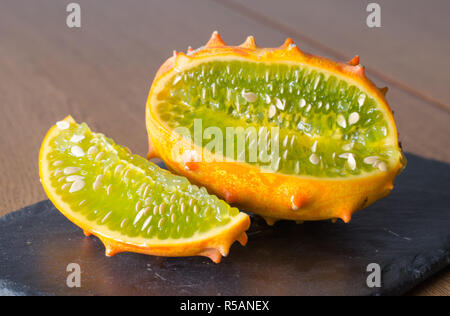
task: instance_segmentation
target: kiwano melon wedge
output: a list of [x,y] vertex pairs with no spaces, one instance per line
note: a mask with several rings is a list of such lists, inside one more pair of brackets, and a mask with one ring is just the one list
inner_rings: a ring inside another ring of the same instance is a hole
[[239,46],[227,46],[215,31],[208,43],[197,50],[188,49],[186,54],[177,52],[162,65],[155,77],[147,102],[146,121],[149,137],[149,157],[159,156],[174,171],[238,206],[261,215],[271,224],[278,219],[304,220],[341,219],[347,223],[354,212],[387,195],[393,189],[393,180],[406,163],[399,145],[393,115],[384,96],[386,89],[379,89],[367,78],[357,56],[348,63],[341,63],[304,53],[289,38],[280,48],[258,48],[252,36]]
[[94,234],[105,244],[107,256],[126,251],[162,256],[206,256],[215,262],[219,262],[222,256],[226,256],[232,243],[237,239],[243,246],[247,240],[246,231],[250,224],[249,217],[216,197],[208,194],[206,190],[190,184],[186,178],[174,175],[139,156],[131,154],[127,148],[117,145],[110,139],[101,134],[92,133],[86,124],[77,124],[70,116],[51,128],[44,140],[40,151],[39,164],[41,181],[48,196],[57,208],[69,219],[84,230],[86,235]]

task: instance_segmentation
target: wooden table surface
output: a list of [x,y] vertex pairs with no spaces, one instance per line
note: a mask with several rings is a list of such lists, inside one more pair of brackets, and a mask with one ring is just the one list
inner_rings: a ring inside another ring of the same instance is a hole
[[[0,216],[46,198],[39,182],[38,169],[38,151],[44,134],[53,123],[71,113],[76,120],[87,122],[94,130],[101,131],[140,154],[145,156],[147,144],[144,115],[146,97],[154,75],[159,65],[175,50],[185,50],[189,45],[195,48],[204,44],[214,30],[218,29],[228,44],[239,44],[249,35],[254,35],[260,46],[280,46],[286,37],[291,37],[301,49],[343,61],[359,54],[369,76],[378,86],[389,86],[388,101],[394,111],[403,147],[408,152],[450,163],[450,58],[449,18],[450,2],[446,0],[421,1],[417,0],[377,1],[381,6],[381,28],[366,27],[366,6],[369,1],[349,0],[344,1],[326,0],[315,1],[229,0],[139,0],[80,0],[82,27],[69,29],[66,25],[66,6],[70,1],[46,0],[35,1],[17,0],[0,0]],[[450,269],[446,269],[412,292],[413,295],[450,295]]]

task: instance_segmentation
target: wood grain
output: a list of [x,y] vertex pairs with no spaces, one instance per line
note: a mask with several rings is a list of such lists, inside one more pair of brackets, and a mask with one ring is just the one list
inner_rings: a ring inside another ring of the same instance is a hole
[[[53,0],[30,1],[20,0],[0,0],[0,173],[0,216],[42,199],[46,198],[39,182],[37,160],[40,143],[47,129],[56,121],[69,114],[79,121],[85,121],[95,130],[101,131],[140,154],[145,156],[147,145],[144,118],[144,108],[148,91],[157,68],[174,50],[185,50],[189,46],[198,47],[204,44],[213,30],[219,29],[225,40],[231,44],[240,44],[248,34],[254,35],[261,46],[279,46],[287,36],[292,36],[303,50],[340,59],[350,59],[354,53],[359,53],[377,84],[390,86],[388,100],[394,110],[404,150],[450,163],[450,117],[446,102],[450,96],[448,88],[450,68],[447,56],[450,51],[450,43],[445,37],[449,20],[441,18],[449,4],[439,0],[431,7],[414,0],[413,14],[401,8],[405,2],[396,1],[396,5],[383,2],[383,28],[372,32],[360,26],[365,13],[360,17],[361,5],[356,6],[350,1],[293,1],[278,2],[254,0],[240,2],[258,14],[254,16],[225,0],[157,1],[77,1],[82,6],[82,26],[79,30],[66,28],[65,2]],[[417,294],[449,294],[450,274],[449,270]],[[433,15],[436,19],[424,19],[425,15]]]

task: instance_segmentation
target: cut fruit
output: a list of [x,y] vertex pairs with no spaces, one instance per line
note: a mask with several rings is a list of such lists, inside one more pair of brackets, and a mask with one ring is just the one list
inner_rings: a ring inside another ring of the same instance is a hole
[[196,50],[189,49],[187,53],[176,53],[163,64],[157,73],[147,101],[146,123],[149,136],[149,157],[160,157],[175,172],[186,176],[193,182],[207,187],[210,191],[243,208],[261,215],[271,224],[277,219],[316,220],[340,218],[348,222],[354,212],[387,195],[392,189],[395,176],[402,170],[406,162],[399,146],[396,128],[392,113],[384,97],[386,89],[378,89],[366,77],[357,57],[345,64],[304,53],[289,39],[279,48],[258,48],[251,36],[240,46],[227,46],[215,31],[207,45]]
[[40,178],[47,195],[56,207],[69,219],[84,230],[86,235],[94,234],[105,244],[107,256],[127,251],[160,256],[206,256],[215,262],[220,262],[222,256],[226,256],[232,243],[237,240],[244,246],[247,241],[246,231],[250,224],[249,216],[240,212],[215,196],[209,195],[205,189],[190,184],[186,178],[174,175],[139,156],[131,154],[127,148],[117,145],[110,139],[101,134],[92,133],[86,124],[77,124],[70,116],[51,127],[42,144],[39,159]]

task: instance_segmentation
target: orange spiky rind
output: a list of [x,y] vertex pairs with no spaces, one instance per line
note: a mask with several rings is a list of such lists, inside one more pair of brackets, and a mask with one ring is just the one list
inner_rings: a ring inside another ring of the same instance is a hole
[[347,63],[352,66],[356,66],[359,65],[360,61],[359,57],[360,56],[356,55]]
[[240,45],[239,46],[239,47],[248,49],[253,50],[255,50],[257,47],[255,40],[253,36],[248,36],[244,42]]
[[205,48],[209,48],[216,47],[226,46],[226,44],[222,39],[218,31],[214,31],[211,36],[209,40],[205,46]]
[[[187,61],[169,60],[160,68],[165,71],[159,71],[155,78],[147,103],[146,118],[149,135],[149,144],[153,143],[158,156],[163,159],[171,170],[186,176],[195,183],[207,187],[210,192],[216,194],[238,206],[261,215],[272,225],[277,219],[308,220],[317,220],[333,218],[339,218],[346,222],[350,221],[352,214],[362,208],[389,194],[395,177],[403,165],[399,162],[384,174],[380,173],[365,177],[340,180],[307,179],[300,176],[293,176],[267,172],[257,167],[238,162],[230,161],[219,163],[220,159],[204,149],[195,145],[193,150],[207,162],[197,162],[194,168],[185,168],[190,162],[171,155],[170,150],[180,140],[172,139],[170,131],[160,119],[155,109],[157,101],[152,98],[170,77],[172,69],[185,69],[212,60],[237,60],[266,63],[279,63],[307,65],[337,76],[357,86],[375,99],[389,124],[387,145],[397,146],[398,135],[391,111],[384,96],[384,91],[377,88],[366,76],[363,66],[359,64],[359,57],[357,56],[347,63],[336,62],[329,59],[300,51],[291,39],[287,39],[279,48],[249,48],[247,44],[236,46],[228,46],[221,44],[217,46],[207,45],[193,52]],[[217,43],[218,34],[213,34],[214,43]],[[359,192],[356,194],[349,194],[349,192]]]

